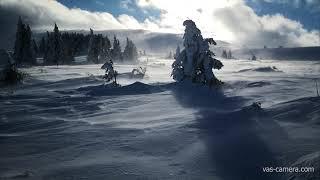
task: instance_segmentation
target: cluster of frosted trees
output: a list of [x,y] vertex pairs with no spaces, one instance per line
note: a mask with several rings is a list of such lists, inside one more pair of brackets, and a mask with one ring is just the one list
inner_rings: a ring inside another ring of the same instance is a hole
[[111,43],[107,36],[105,38],[100,34],[96,35],[94,34],[92,29],[90,29],[90,38],[89,43],[87,60],[96,63],[101,63],[111,59],[116,62],[127,61],[137,61],[138,57],[138,52],[136,47],[134,43],[128,38],[126,40],[126,45],[124,50],[122,53],[121,48],[120,41],[114,36],[113,42],[113,46],[111,46]]
[[38,43],[32,38],[32,32],[29,25],[23,23],[20,17],[17,26],[16,38],[13,56],[17,64],[37,64],[36,57],[43,57],[43,64],[50,65],[69,64],[73,62],[75,56],[84,55],[88,54],[87,61],[95,63],[103,63],[110,59],[114,61],[136,61],[138,57],[137,49],[135,45],[131,40],[127,38],[127,43],[123,52],[121,50],[120,42],[114,35],[113,44],[112,46],[111,42],[108,37],[101,34],[94,34],[92,29],[90,29],[90,34],[86,35],[80,33],[68,32],[60,32],[58,26],[55,24],[53,31],[45,33]]
[[203,38],[200,31],[192,20],[186,20],[183,24],[185,27],[185,32],[183,37],[184,41],[183,43],[184,49],[180,52],[179,46],[176,51],[174,64],[173,62],[172,67],[172,75],[174,80],[178,81],[183,81],[187,79],[193,82],[205,84],[210,86],[217,84],[221,84],[222,82],[216,78],[212,70],[213,69],[220,69],[224,66],[220,61],[214,58],[214,54],[209,48],[209,44],[216,45],[216,42],[211,38]]

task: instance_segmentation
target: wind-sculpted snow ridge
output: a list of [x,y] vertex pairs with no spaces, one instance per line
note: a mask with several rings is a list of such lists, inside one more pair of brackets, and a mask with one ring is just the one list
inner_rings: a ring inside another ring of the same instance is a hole
[[271,67],[260,67],[256,68],[244,69],[237,71],[240,72],[254,71],[259,72],[283,72],[276,67],[274,66]]
[[273,117],[277,120],[282,121],[294,122],[299,123],[304,123],[315,124],[320,125],[320,97],[307,97],[309,98],[304,98],[291,101],[279,104],[273,107],[272,110]]
[[77,91],[85,91],[87,95],[100,96],[120,95],[124,95],[143,94],[148,94],[155,93],[163,91],[160,87],[150,85],[139,82],[135,82],[135,83],[128,85],[120,87],[115,87],[110,84],[94,86],[90,86],[77,89],[79,90]]

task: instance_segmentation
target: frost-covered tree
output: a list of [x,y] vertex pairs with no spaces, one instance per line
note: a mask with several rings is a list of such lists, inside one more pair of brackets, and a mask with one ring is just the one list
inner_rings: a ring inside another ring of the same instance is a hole
[[14,48],[14,52],[13,56],[17,64],[27,63],[28,64],[35,64],[36,62],[35,54],[33,45],[32,40],[32,32],[30,26],[23,23],[21,17],[19,17],[17,26],[16,37]]
[[182,23],[185,27],[185,32],[183,37],[184,41],[183,43],[184,49],[177,55],[173,64],[172,65],[173,70],[172,73],[173,78],[177,81],[181,81],[185,79],[189,79],[193,82],[205,84],[210,86],[212,85],[221,84],[222,82],[216,78],[212,70],[213,69],[220,69],[224,66],[220,61],[214,58],[214,54],[209,48],[209,44],[213,44],[216,45],[216,42],[212,38],[208,38],[204,39],[201,34],[201,31],[197,27],[195,23],[191,20],[187,20]]
[[138,54],[137,49],[134,43],[128,38],[127,37],[126,44],[123,54],[123,58],[124,60],[133,61],[137,61],[138,57]]
[[116,36],[114,36],[113,45],[113,47],[111,51],[112,59],[115,61],[122,61],[123,59],[121,49],[120,43],[118,39],[117,40]]
[[117,84],[117,80],[116,78],[118,74],[119,73],[115,70],[114,69],[112,60],[111,59],[105,63],[101,68],[102,69],[106,70],[105,71],[105,73],[104,80],[105,78],[107,82],[111,81],[113,79],[114,81],[113,82],[116,86]]

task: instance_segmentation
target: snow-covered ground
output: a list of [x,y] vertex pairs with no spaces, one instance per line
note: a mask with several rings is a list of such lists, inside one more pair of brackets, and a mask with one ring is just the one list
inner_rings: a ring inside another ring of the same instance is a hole
[[[101,65],[42,66],[22,69],[31,74],[21,86],[1,89],[0,104],[0,179],[215,179],[230,180],[259,179],[305,179],[310,178],[319,179],[320,126],[320,98],[316,97],[315,79],[320,75],[320,63],[316,61],[280,61],[268,60],[258,61],[236,60],[223,60],[225,66],[219,71],[215,71],[217,77],[226,83],[221,89],[210,89],[187,83],[175,84],[170,76],[172,60],[149,57],[142,57],[141,67],[147,67],[146,76],[142,79],[130,78],[129,74],[137,65],[116,64],[115,68],[119,73],[118,82],[123,86],[111,89],[103,86],[104,80],[99,77],[105,73],[100,69]],[[303,166],[315,167],[315,173],[264,173],[262,167]],[[262,110],[249,106],[254,102],[261,102]],[[76,60],[80,61],[85,57],[80,57]]]

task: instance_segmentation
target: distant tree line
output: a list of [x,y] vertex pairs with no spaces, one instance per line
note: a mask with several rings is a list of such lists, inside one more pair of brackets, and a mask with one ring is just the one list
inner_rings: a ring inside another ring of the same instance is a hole
[[127,37],[125,49],[122,53],[120,42],[115,35],[112,44],[108,37],[101,34],[94,34],[92,29],[90,29],[90,34],[86,35],[81,33],[67,32],[60,32],[56,23],[54,26],[53,32],[46,32],[46,35],[42,36],[39,42],[35,41],[32,36],[32,32],[29,25],[23,23],[21,17],[19,17],[17,28],[16,37],[13,56],[17,64],[29,64],[33,65],[37,63],[36,57],[43,57],[43,65],[51,65],[70,64],[75,61],[75,56],[83,55],[87,55],[87,61],[94,63],[103,63],[111,59],[115,62],[124,61],[136,61],[138,57],[138,52],[134,43]]
[[232,54],[231,50],[228,51],[224,50],[223,51],[221,57],[227,59],[234,59],[233,55]]

